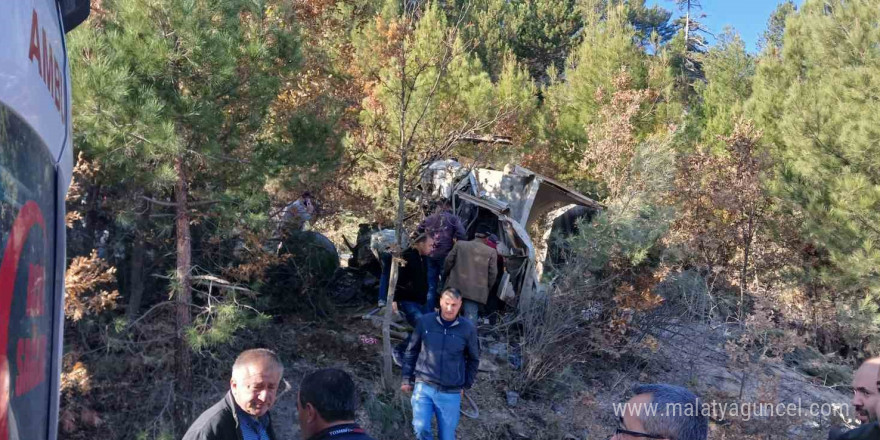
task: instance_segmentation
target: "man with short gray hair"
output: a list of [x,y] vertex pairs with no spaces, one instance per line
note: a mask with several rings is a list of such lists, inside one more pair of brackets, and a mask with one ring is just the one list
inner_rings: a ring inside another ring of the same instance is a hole
[[635,395],[623,406],[623,410],[619,413],[619,425],[612,440],[659,439],[674,440],[706,440],[708,433],[708,418],[703,413],[699,398],[685,388],[664,384],[638,385],[634,390]]
[[433,439],[432,422],[436,415],[439,440],[455,440],[463,390],[472,388],[477,374],[480,355],[476,327],[470,320],[458,318],[462,302],[462,294],[456,288],[447,288],[440,295],[440,311],[423,315],[418,320],[403,358],[401,391],[413,394],[411,400],[413,413],[412,424],[417,440],[429,440]]
[[269,349],[259,348],[243,351],[237,358],[233,366],[229,392],[218,402],[199,416],[184,435],[183,440],[273,440],[277,438],[274,432],[269,411],[273,406],[283,373],[283,366],[275,353]]

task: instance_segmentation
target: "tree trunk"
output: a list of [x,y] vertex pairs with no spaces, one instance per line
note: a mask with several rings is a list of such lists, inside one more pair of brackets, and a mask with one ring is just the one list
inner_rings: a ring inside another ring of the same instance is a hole
[[748,269],[749,260],[754,233],[754,220],[755,210],[754,205],[752,205],[748,217],[748,221],[747,228],[744,239],[744,254],[740,280],[740,296],[738,309],[739,319],[742,325],[744,325],[744,298],[746,289]]
[[398,210],[395,224],[397,245],[393,254],[389,286],[386,301],[386,308],[383,323],[383,373],[385,385],[389,392],[393,390],[396,383],[393,377],[391,343],[389,329],[393,314],[392,309],[398,276],[399,260],[403,242],[403,223],[405,216],[405,192],[406,170],[408,163],[407,147],[403,138],[405,116],[401,116],[401,140],[400,159],[398,173]]
[[390,324],[393,316],[392,307],[397,282],[400,252],[402,252],[403,236],[403,224],[405,217],[405,191],[409,144],[406,135],[406,124],[408,108],[407,95],[407,87],[406,52],[406,40],[402,39],[400,43],[400,59],[405,61],[401,63],[400,72],[401,86],[399,97],[400,101],[399,132],[398,195],[398,208],[395,222],[396,240],[397,245],[393,252],[392,264],[388,292],[386,300],[386,308],[383,321],[383,377],[386,389],[389,393],[394,389],[397,381],[394,380],[392,368],[392,351],[390,336]]
[[690,22],[689,18],[690,16],[691,4],[690,0],[687,1],[686,11],[685,38],[685,53],[689,52],[689,32]]
[[391,392],[399,382],[394,380],[392,366],[392,359],[391,355],[392,351],[390,328],[390,324],[393,314],[392,301],[393,303],[399,272],[399,262],[398,257],[396,254],[392,259],[392,263],[390,273],[390,279],[388,289],[382,329],[383,345],[383,375],[386,388]]
[[132,251],[130,263],[129,294],[129,300],[126,314],[129,321],[133,320],[138,316],[142,301],[144,286],[143,280],[145,247],[143,233],[136,229],[134,239],[132,245]]
[[176,314],[175,393],[175,412],[176,416],[175,427],[177,438],[181,438],[185,432],[191,420],[192,377],[191,362],[191,351],[185,337],[185,330],[191,325],[191,313],[190,308],[192,293],[190,281],[191,259],[191,243],[190,222],[187,203],[188,195],[187,176],[181,153],[175,160],[175,169],[178,180],[175,187],[176,217],[176,254],[177,259],[176,272]]

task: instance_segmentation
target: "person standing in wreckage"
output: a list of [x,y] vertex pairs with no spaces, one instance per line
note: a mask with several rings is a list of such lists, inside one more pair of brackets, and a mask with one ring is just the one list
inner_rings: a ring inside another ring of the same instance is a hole
[[445,260],[452,249],[456,240],[466,240],[466,233],[461,221],[452,211],[450,202],[444,199],[438,203],[435,212],[420,223],[417,229],[417,234],[426,233],[433,241],[433,248],[426,258],[428,290],[425,304],[424,313],[430,313],[434,311],[438,304],[437,290],[446,282],[442,278]]
[[455,288],[461,292],[463,298],[462,315],[471,321],[474,325],[478,325],[479,306],[486,304],[498,275],[498,254],[496,250],[487,244],[487,238],[491,232],[487,225],[479,225],[473,241],[457,241],[445,261],[444,268],[444,277],[447,281],[446,287]]
[[[433,241],[428,235],[423,233],[415,236],[412,240],[412,245],[402,253],[400,257],[403,261],[399,268],[399,272],[393,303],[394,310],[402,313],[408,323],[415,328],[419,319],[423,314],[427,291],[427,282],[425,258],[432,249]],[[402,366],[402,357],[411,337],[408,335],[404,341],[394,348],[393,359],[398,366]]]

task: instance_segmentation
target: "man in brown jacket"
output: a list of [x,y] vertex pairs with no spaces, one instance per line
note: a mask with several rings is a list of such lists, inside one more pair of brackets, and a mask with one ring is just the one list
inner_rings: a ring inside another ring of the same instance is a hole
[[486,304],[489,295],[498,274],[496,250],[485,244],[484,239],[489,235],[490,231],[481,225],[478,229],[474,240],[468,241],[457,241],[445,260],[444,271],[447,280],[446,287],[454,287],[461,291],[463,299],[462,315],[477,324],[479,304]]

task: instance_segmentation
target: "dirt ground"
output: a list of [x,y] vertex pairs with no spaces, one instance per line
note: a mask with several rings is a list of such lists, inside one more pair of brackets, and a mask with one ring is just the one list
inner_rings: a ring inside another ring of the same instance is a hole
[[[675,356],[659,356],[657,365],[638,364],[628,368],[612,367],[603,360],[594,365],[572,366],[543,396],[528,398],[520,396],[514,407],[507,404],[507,385],[512,366],[500,356],[494,356],[483,347],[484,358],[496,367],[495,371],[480,371],[475,387],[467,393],[479,407],[478,419],[462,416],[456,438],[469,440],[508,439],[607,439],[618,424],[612,404],[625,401],[632,386],[639,382],[659,382],[680,383],[683,379],[677,371]],[[357,419],[376,439],[412,439],[409,397],[398,392],[384,393],[381,383],[381,330],[361,317],[369,308],[343,310],[334,320],[309,322],[300,318],[288,317],[280,319],[262,331],[252,346],[265,346],[277,350],[285,365],[285,378],[291,389],[281,393],[272,412],[275,428],[281,439],[301,440],[296,414],[296,390],[305,373],[318,368],[335,367],[349,371],[355,378],[363,403]],[[710,440],[782,438],[827,439],[827,422],[805,420],[762,421],[723,420],[710,422]],[[705,398],[728,397],[722,390],[716,392],[710,387],[724,384],[698,380],[686,385]],[[213,385],[213,391],[199,398],[203,407],[220,398],[228,386],[225,378]],[[846,395],[826,390],[806,390],[804,395],[827,399],[846,400]],[[794,373],[783,369],[784,377],[795,377]],[[722,373],[712,370],[715,376]]]

